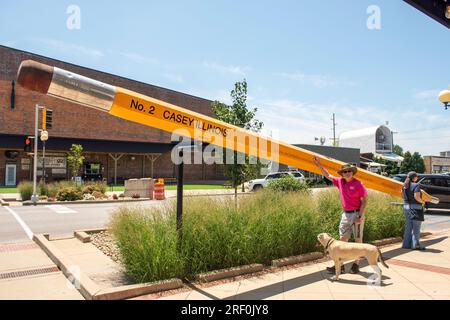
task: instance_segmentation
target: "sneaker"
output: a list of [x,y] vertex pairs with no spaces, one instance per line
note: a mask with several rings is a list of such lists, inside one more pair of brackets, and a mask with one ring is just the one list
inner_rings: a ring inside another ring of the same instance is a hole
[[[327,266],[326,271],[331,274],[335,274],[336,272],[335,266],[331,266],[333,267],[328,267]],[[341,274],[344,274],[345,272],[345,268],[343,264],[341,267]]]
[[353,263],[351,267],[350,273],[352,274],[356,274],[359,273],[359,265],[355,263]]

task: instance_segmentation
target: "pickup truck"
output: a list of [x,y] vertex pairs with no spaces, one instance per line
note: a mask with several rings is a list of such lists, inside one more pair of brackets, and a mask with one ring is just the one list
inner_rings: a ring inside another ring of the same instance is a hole
[[256,191],[265,188],[271,180],[278,179],[279,179],[288,175],[292,176],[296,179],[304,181],[305,179],[304,175],[302,173],[295,171],[290,171],[288,172],[280,172],[272,173],[268,174],[265,178],[261,179],[255,179],[248,182],[248,185],[249,191]]

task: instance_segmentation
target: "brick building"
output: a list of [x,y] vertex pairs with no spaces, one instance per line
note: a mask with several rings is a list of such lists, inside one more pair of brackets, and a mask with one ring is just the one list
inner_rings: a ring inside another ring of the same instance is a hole
[[[171,160],[170,155],[173,145],[170,140],[170,134],[161,130],[130,122],[90,108],[26,90],[14,84],[19,65],[24,60],[30,59],[67,70],[113,85],[123,87],[212,117],[211,101],[205,99],[98,71],[0,45],[0,186],[7,185],[15,186],[18,182],[32,179],[32,157],[24,151],[24,141],[27,136],[34,135],[34,125],[35,103],[53,109],[53,127],[49,132],[50,137],[46,144],[45,170],[48,181],[68,179],[70,174],[67,165],[67,153],[73,143],[81,144],[85,151],[86,160],[82,172],[88,177],[100,175],[110,183],[119,182],[130,178],[153,177],[171,178],[175,176],[175,167]],[[224,180],[222,167],[215,165],[192,165],[185,166],[185,177],[187,181]],[[42,175],[42,161],[38,161],[38,175]],[[38,150],[42,150],[41,143]]]

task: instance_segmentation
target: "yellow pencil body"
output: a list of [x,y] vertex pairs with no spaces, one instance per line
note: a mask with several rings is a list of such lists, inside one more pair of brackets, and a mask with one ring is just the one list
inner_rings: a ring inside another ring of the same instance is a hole
[[[321,174],[320,170],[314,162],[314,157],[317,156],[323,166],[331,174],[336,176],[338,171],[344,163],[286,143],[281,142],[192,111],[125,89],[109,85],[68,71],[45,65],[32,61],[24,61],[19,69],[18,78],[18,83],[29,89],[85,105],[111,114],[121,118],[222,147],[315,173]],[[356,178],[369,188],[401,198],[402,183],[362,169],[358,169]],[[423,199],[428,202],[438,203],[437,199],[423,191]]]

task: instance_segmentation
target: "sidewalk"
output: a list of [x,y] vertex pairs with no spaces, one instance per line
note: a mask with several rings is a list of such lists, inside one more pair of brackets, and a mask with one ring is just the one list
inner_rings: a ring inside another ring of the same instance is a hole
[[[426,238],[421,243],[427,247],[427,251],[413,251],[401,249],[401,244],[392,245],[382,249],[383,254],[390,269],[380,267],[383,273],[383,285],[379,286],[368,283],[368,279],[372,274],[364,261],[361,265],[361,273],[356,275],[347,273],[342,275],[339,282],[330,282],[330,275],[324,272],[325,267],[332,265],[329,261],[288,268],[256,277],[213,285],[193,286],[178,293],[166,296],[151,295],[141,296],[136,299],[193,300],[212,300],[216,299],[239,300],[258,300],[262,299],[289,300],[389,300],[450,299],[450,230]],[[349,270],[350,265],[348,263],[345,270]]]
[[83,299],[80,293],[73,287],[70,284],[62,273],[44,252],[33,242],[28,243],[10,244],[0,244],[0,300],[14,300],[18,299],[22,300],[26,299],[35,300],[60,300],[65,299],[76,300]]

